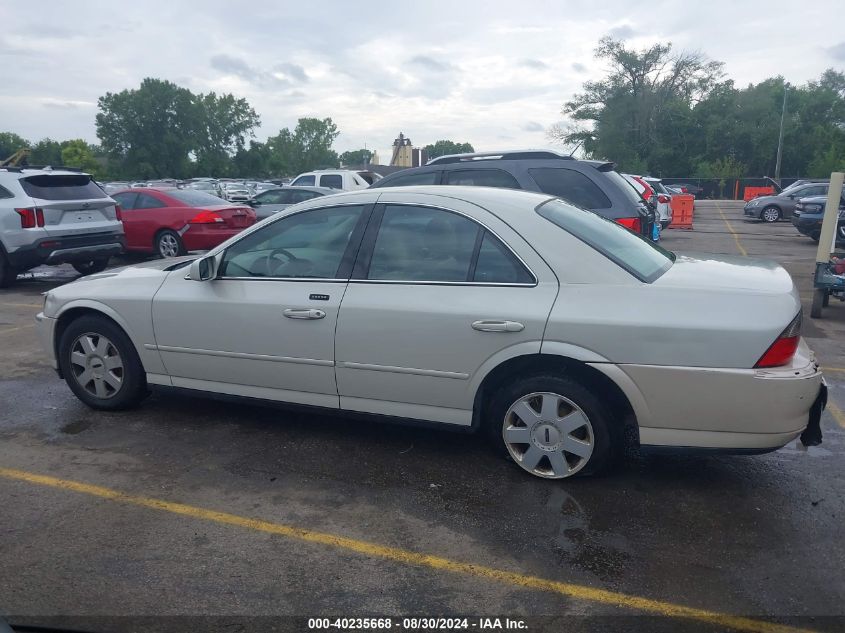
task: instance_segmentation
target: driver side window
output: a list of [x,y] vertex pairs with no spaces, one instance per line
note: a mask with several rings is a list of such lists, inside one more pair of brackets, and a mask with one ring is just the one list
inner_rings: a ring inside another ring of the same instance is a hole
[[353,235],[365,208],[365,204],[317,209],[293,214],[265,226],[240,240],[226,250],[221,267],[220,278],[308,278],[335,279]]

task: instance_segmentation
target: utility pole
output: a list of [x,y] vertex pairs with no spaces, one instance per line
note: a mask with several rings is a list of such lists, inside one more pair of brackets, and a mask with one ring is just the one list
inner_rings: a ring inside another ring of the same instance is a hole
[[788,86],[788,82],[784,82],[784,89],[782,111],[779,134],[776,163],[774,178],[777,182],[780,186],[780,178],[782,158],[784,127]]

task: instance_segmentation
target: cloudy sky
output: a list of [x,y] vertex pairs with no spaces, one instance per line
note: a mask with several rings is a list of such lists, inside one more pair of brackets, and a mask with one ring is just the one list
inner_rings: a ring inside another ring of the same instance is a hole
[[745,2],[714,0],[705,3],[617,0],[540,2],[504,0],[432,2],[263,2],[237,3],[218,0],[42,1],[37,3],[2,2],[0,12],[0,131],[13,131],[29,139],[80,137],[95,143],[96,101],[104,93],[137,87],[143,77],[166,78],[196,92],[231,92],[248,100],[262,118],[256,137],[262,140],[303,116],[332,117],[342,132],[335,146],[339,151],[364,147],[378,150],[385,163],[393,139],[401,130],[418,146],[443,138],[471,142],[477,150],[549,146],[545,130],[560,119],[561,104],[579,90],[584,81],[600,77],[605,69],[591,55],[600,36],[611,33],[637,47],[669,40],[679,49],[694,49],[726,63],[727,75],[741,85],[779,74],[794,83],[803,83],[830,67],[845,69],[845,40],[840,1],[818,0],[802,3],[767,1]]

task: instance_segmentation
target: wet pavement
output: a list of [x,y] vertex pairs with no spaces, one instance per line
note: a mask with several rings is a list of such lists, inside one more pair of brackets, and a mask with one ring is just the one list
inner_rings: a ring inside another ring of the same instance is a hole
[[[53,622],[48,616],[323,616],[432,615],[549,616],[529,622],[532,630],[688,629],[689,621],[619,618],[644,612],[612,596],[633,596],[730,615],[756,617],[819,630],[845,630],[845,414],[845,305],[833,300],[820,321],[808,318],[815,244],[786,224],[745,223],[736,203],[698,204],[694,231],[666,231],[663,244],[673,250],[739,254],[780,260],[797,281],[805,304],[804,334],[825,367],[834,407],[823,415],[824,444],[807,450],[796,443],[763,456],[628,456],[613,472],[601,477],[552,482],[532,478],[492,452],[481,437],[387,425],[368,420],[157,392],[134,412],[96,413],[81,405],[49,367],[31,327],[44,290],[76,277],[69,267],[39,269],[0,296],[0,468],[15,469],[354,540],[613,593],[608,600],[592,599],[590,593],[542,591],[514,579],[503,581],[261,531],[20,479],[0,478],[0,611],[11,616]],[[132,620],[71,620],[119,630]],[[224,626],[228,620],[210,619],[202,625],[210,630],[252,630]],[[715,622],[701,630],[730,629]]]

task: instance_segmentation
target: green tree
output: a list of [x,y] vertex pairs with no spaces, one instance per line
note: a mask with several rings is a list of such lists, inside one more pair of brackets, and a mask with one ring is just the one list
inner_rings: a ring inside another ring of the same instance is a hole
[[229,175],[232,165],[231,157],[244,149],[247,138],[254,137],[253,129],[261,124],[258,115],[245,99],[237,99],[231,94],[218,95],[213,92],[195,97],[197,111],[194,125],[195,141],[193,145],[193,152],[196,158],[196,172],[202,174]]
[[674,53],[670,43],[658,44],[640,50],[628,49],[622,41],[607,37],[601,39],[595,52],[595,57],[609,64],[610,73],[602,80],[585,82],[582,93],[576,95],[564,105],[563,113],[581,125],[563,134],[561,140],[569,145],[582,144],[587,156],[613,159],[624,169],[641,171],[643,166],[654,173],[689,170],[688,146],[691,133],[692,107],[713,89],[722,73],[722,62],[708,61],[702,54],[688,52]]
[[331,148],[334,141],[340,133],[332,119],[300,118],[293,132],[285,127],[275,136],[268,139],[266,144],[269,150],[269,168],[272,174],[280,176],[294,176],[302,172],[315,169],[337,167],[339,163],[339,156]]
[[367,149],[360,149],[358,150],[346,151],[339,155],[340,164],[345,165],[359,165],[368,164],[372,157],[372,152]]
[[61,157],[62,164],[66,166],[79,168],[86,172],[91,173],[94,177],[99,177],[102,170],[101,166],[95,157],[91,147],[83,139],[73,139],[75,140],[66,141],[62,144]]
[[274,176],[274,173],[271,169],[271,152],[270,148],[267,144],[254,141],[250,141],[249,148],[240,148],[232,159],[232,172],[237,175],[247,177],[265,178]]
[[19,135],[12,132],[0,132],[0,161],[4,160],[9,157],[20,149],[25,148],[30,146],[29,142]]
[[62,143],[48,138],[44,138],[31,146],[31,152],[29,160],[30,164],[37,165],[47,165],[56,166],[64,164],[62,157]]
[[465,153],[471,153],[475,151],[472,145],[468,142],[460,143],[449,140],[439,140],[432,144],[426,145],[424,149],[426,150],[429,159],[447,155]]
[[122,175],[135,178],[164,177],[186,177],[190,169],[189,155],[195,148],[196,133],[199,126],[192,92],[166,80],[145,78],[138,89],[124,90],[118,93],[108,93],[97,101],[100,112],[96,116],[97,134],[108,156],[119,164]]

